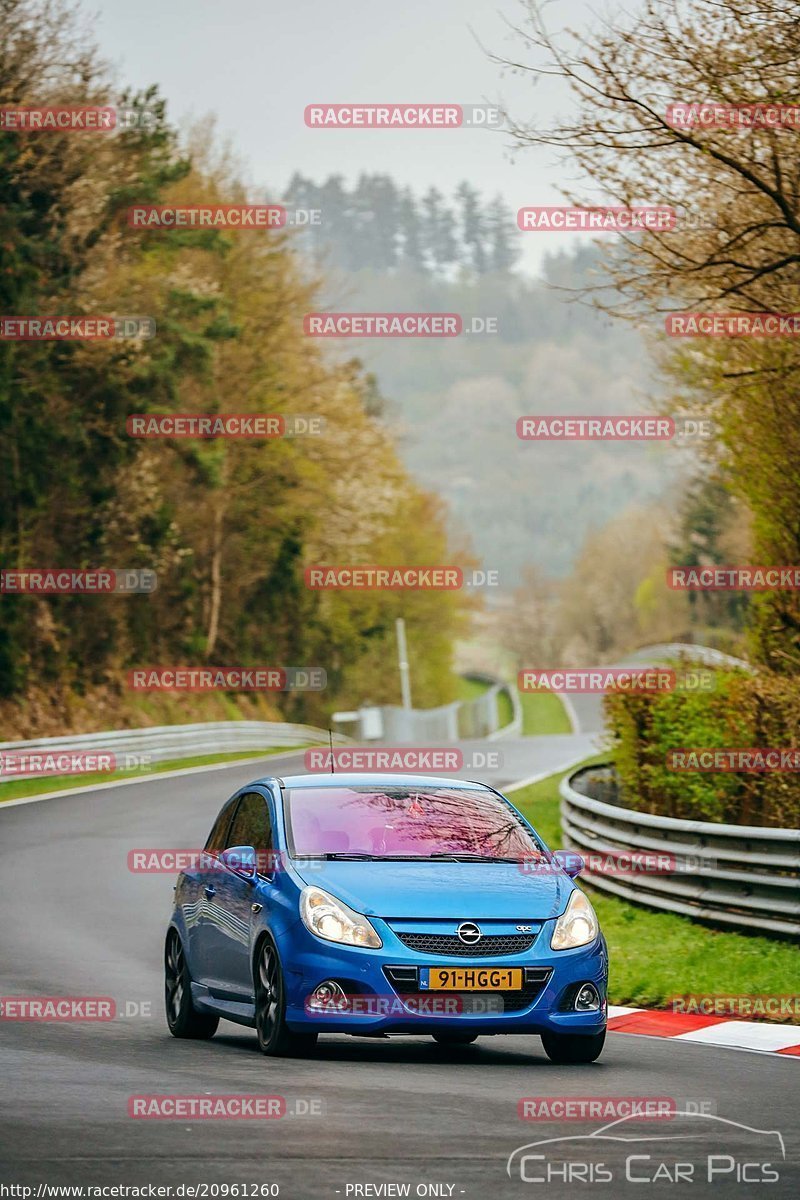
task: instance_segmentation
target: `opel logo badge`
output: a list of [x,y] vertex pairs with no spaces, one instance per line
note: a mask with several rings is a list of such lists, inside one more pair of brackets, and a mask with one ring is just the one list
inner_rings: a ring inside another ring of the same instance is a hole
[[482,933],[478,925],[473,922],[467,921],[460,924],[457,928],[456,932],[459,939],[466,945],[473,945],[480,941],[482,937]]

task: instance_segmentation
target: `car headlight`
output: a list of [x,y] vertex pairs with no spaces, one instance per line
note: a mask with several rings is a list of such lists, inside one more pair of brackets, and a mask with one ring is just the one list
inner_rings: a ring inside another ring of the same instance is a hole
[[591,904],[584,893],[576,889],[571,896],[564,913],[557,920],[551,939],[551,949],[561,950],[583,946],[593,941],[599,932],[599,923]]
[[300,898],[300,913],[303,923],[310,932],[323,939],[342,944],[379,949],[383,945],[380,937],[365,916],[356,912],[332,895],[315,886],[304,888]]

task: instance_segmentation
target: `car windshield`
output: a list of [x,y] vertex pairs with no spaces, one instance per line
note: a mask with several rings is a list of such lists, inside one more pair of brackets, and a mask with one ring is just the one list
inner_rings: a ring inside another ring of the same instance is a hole
[[363,787],[351,786],[313,787],[286,789],[285,802],[290,852],[294,856],[393,859],[477,859],[484,861],[517,861],[541,856],[541,848],[513,810],[492,792],[463,788]]

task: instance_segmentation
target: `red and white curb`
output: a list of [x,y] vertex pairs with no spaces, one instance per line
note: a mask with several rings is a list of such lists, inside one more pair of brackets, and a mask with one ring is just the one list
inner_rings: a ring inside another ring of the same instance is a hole
[[677,1039],[681,1041],[768,1053],[800,1058],[800,1026],[730,1019],[716,1016],[635,1008],[609,1005],[608,1012],[608,1031]]

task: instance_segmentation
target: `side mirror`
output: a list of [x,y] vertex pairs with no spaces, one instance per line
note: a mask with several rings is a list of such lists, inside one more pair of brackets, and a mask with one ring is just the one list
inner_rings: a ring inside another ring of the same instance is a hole
[[250,846],[239,846],[226,849],[219,856],[221,862],[235,874],[254,883],[257,873],[257,857],[256,850]]
[[553,858],[570,878],[575,878],[583,871],[585,864],[583,859],[580,854],[570,850],[558,850],[553,853]]

